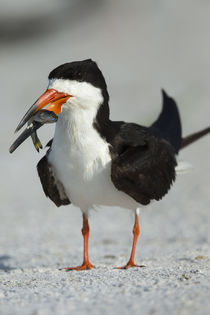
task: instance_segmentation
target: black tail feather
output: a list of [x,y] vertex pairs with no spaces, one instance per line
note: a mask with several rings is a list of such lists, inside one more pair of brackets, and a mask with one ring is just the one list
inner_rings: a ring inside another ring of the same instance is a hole
[[206,128],[198,132],[196,132],[183,138],[182,139],[181,145],[180,149],[182,149],[194,142],[201,138],[202,137],[208,134],[209,132],[210,134],[210,127]]

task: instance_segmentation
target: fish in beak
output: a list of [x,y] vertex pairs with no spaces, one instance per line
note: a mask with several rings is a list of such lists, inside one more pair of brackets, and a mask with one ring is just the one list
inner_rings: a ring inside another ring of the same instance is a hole
[[37,151],[42,148],[42,145],[38,137],[36,132],[39,128],[45,124],[53,123],[57,121],[58,117],[57,116],[53,111],[45,110],[40,110],[33,116],[29,119],[27,128],[25,129],[10,147],[9,152],[12,153],[30,136],[31,136],[34,145]]
[[[28,124],[28,128],[30,128],[32,129],[37,126],[38,128],[30,135],[32,139],[32,141],[37,152],[39,152],[39,149],[43,149],[42,144],[37,134],[37,129],[38,129],[42,126],[45,124],[53,123],[57,121],[58,117],[57,116],[53,111],[45,110],[40,110],[37,114],[30,119],[27,124]],[[40,124],[40,127],[39,126]]]
[[[43,147],[37,135],[37,130],[42,126],[49,123],[53,123],[57,121],[57,116],[61,111],[61,106],[72,96],[65,93],[59,92],[54,89],[47,89],[44,94],[42,94],[39,98],[30,108],[26,113],[18,125],[15,132],[19,131],[27,122],[27,127],[16,140],[12,145],[9,150],[10,153],[14,152],[18,146],[24,142],[30,135],[34,145],[37,151]],[[43,110],[46,105],[48,107]]]
[[54,89],[47,89],[45,93],[41,95],[39,99],[34,103],[26,113],[18,125],[15,131],[16,132],[20,130],[30,118],[31,118],[40,110],[49,104],[47,108],[47,110],[53,111],[56,115],[60,113],[62,104],[63,104],[72,96],[70,95],[65,93],[59,92]]

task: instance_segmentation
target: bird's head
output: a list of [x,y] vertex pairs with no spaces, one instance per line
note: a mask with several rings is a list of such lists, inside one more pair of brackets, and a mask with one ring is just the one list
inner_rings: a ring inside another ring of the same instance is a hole
[[108,103],[109,95],[108,95],[106,83],[102,73],[95,62],[90,59],[68,63],[59,66],[50,72],[49,77],[49,84],[47,89],[30,108],[20,122],[16,130],[17,131],[36,113],[41,109],[45,107],[58,115],[62,111],[62,106],[71,108],[75,108],[83,110],[89,109],[93,109],[97,110],[104,102]]

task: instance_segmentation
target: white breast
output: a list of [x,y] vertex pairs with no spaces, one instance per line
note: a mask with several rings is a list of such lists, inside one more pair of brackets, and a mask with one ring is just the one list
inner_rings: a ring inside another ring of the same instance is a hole
[[87,110],[70,109],[64,105],[62,112],[59,116],[56,126],[55,134],[48,159],[54,170],[56,177],[64,184],[65,191],[71,202],[85,212],[96,206],[104,205],[119,206],[125,208],[135,209],[138,205],[134,200],[122,192],[120,192],[116,189],[111,180],[111,159],[109,151],[109,145],[98,133],[93,126],[93,117],[96,114]]

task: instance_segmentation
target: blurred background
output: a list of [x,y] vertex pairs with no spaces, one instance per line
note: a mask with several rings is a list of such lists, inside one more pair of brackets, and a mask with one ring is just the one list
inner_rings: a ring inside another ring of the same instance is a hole
[[[43,92],[48,85],[47,76],[51,70],[62,63],[90,58],[97,62],[106,79],[110,96],[111,118],[149,125],[157,116],[161,108],[161,88],[165,89],[178,103],[182,119],[184,135],[210,125],[210,1],[206,0],[129,0],[32,0],[4,1],[0,0],[0,74],[1,85],[0,162],[1,167],[0,210],[0,266],[19,267],[50,264],[65,265],[72,261],[77,263],[81,256],[82,240],[80,233],[81,215],[74,207],[64,207],[57,209],[44,195],[36,171],[36,164],[43,154],[37,154],[29,138],[12,156],[8,151],[10,145],[15,139],[14,130],[27,109]],[[159,253],[163,244],[168,251],[206,248],[209,239],[210,183],[209,175],[210,167],[210,137],[207,137],[182,152],[180,158],[193,164],[194,170],[189,174],[179,177],[171,192],[160,203],[155,203],[143,212],[143,235],[138,257],[148,258]],[[103,261],[104,251],[128,254],[131,240],[132,218],[128,213],[120,210],[107,209],[91,216],[92,233],[92,254],[96,260]],[[53,136],[54,126],[44,126],[39,134],[43,144]],[[110,247],[100,246],[110,233],[116,242]],[[102,225],[107,226],[99,233]]]

